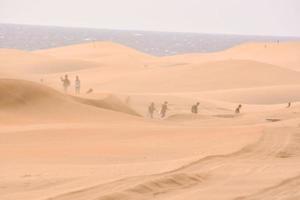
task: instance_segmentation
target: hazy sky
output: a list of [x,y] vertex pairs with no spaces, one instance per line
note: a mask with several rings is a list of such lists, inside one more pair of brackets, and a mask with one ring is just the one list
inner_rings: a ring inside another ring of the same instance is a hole
[[300,36],[300,0],[0,0],[0,23],[9,23],[32,24],[84,27],[123,29],[148,30],[190,32],[217,33],[251,34],[260,35],[269,35]]

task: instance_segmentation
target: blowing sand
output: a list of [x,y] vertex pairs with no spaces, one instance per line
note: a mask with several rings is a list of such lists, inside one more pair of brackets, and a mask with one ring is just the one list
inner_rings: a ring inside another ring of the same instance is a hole
[[[33,52],[5,49],[0,50],[0,161],[0,200],[149,200],[181,200],[185,199],[196,200],[202,199],[215,200],[300,200],[300,42],[273,44],[244,44],[225,51],[208,54],[195,54],[166,57],[154,57],[120,45],[108,42],[96,42]],[[159,109],[164,100],[169,102],[169,110],[165,119],[159,119],[158,112],[154,112],[154,119],[150,119],[147,113],[147,107],[153,101]],[[60,77],[66,74],[70,75],[71,85],[68,94],[64,94]],[[81,94],[76,96],[74,88],[75,75],[81,78]],[[200,101],[199,111],[198,115],[190,114],[190,107]],[[234,111],[238,104],[243,104],[240,114],[235,114]],[[88,89],[93,89],[93,93],[85,94]],[[291,107],[287,108],[288,102],[292,102]]]

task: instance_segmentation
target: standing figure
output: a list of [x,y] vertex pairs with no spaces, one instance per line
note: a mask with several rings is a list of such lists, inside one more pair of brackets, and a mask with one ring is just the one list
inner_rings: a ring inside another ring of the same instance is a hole
[[161,118],[165,118],[167,110],[169,110],[168,107],[168,102],[166,102],[168,101],[164,102],[164,105],[163,103],[160,111],[160,114]]
[[75,85],[75,94],[78,95],[80,94],[81,84],[81,82],[78,76],[76,76]]
[[235,112],[237,114],[239,114],[242,107],[241,103],[236,109]]
[[191,111],[193,114],[198,114],[198,108],[200,104],[198,101],[196,104],[192,106]]
[[148,113],[151,119],[153,118],[154,111],[156,110],[154,102],[153,102],[149,105],[148,109]]
[[291,102],[289,102],[287,108],[290,108],[291,106]]
[[61,80],[63,84],[64,92],[67,93],[68,92],[68,88],[71,84],[67,74],[66,74],[64,78],[62,77],[61,76]]

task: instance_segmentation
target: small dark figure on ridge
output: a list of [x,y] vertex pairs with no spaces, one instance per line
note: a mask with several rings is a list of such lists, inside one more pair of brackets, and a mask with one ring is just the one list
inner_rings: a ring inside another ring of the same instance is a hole
[[148,113],[150,118],[153,118],[153,115],[156,110],[154,102],[153,102],[149,105],[148,109]]
[[235,113],[238,114],[239,114],[241,110],[242,106],[241,104],[236,108]]
[[68,92],[68,88],[71,84],[67,74],[63,77],[65,78],[61,77],[62,85],[63,83],[64,92],[67,93]]
[[164,102],[164,105],[163,103],[160,111],[160,114],[161,118],[165,118],[167,110],[169,110],[168,107],[168,102],[166,102],[168,101]]
[[194,114],[198,114],[198,108],[200,104],[198,101],[195,105],[192,105],[191,110],[192,113]]

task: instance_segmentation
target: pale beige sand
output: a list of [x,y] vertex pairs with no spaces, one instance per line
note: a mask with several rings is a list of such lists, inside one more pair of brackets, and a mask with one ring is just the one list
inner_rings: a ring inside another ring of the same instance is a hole
[[20,73],[20,72],[25,73],[50,73],[70,71],[78,70],[82,69],[98,67],[101,66],[99,63],[88,61],[84,61],[79,59],[73,58],[68,58],[62,59],[49,56],[44,56],[30,52],[26,52],[12,49],[0,49],[1,72]]
[[135,50],[115,43],[109,42],[94,42],[90,43],[69,46],[65,47],[57,48],[46,50],[35,51],[35,53],[45,56],[52,56],[63,59],[67,58],[72,59],[74,58],[86,61],[98,62],[104,66],[120,67],[124,68],[137,67],[147,67],[155,58],[149,55],[139,52]]
[[296,85],[300,84],[300,72],[293,71],[282,67],[248,60],[225,60],[197,65],[196,64],[185,66],[177,66],[165,68],[158,68],[140,71],[135,73],[128,74],[118,78],[116,78],[99,86],[99,89],[117,92],[130,92],[134,93],[149,92],[159,92],[163,93],[182,92],[193,92],[219,90],[228,89],[248,88],[255,87],[289,85]]
[[[299,43],[266,44],[246,44],[221,52],[203,55],[194,54],[160,58],[152,57],[123,46],[106,42],[99,42],[34,52],[24,52],[16,50],[1,50],[0,57],[1,64],[0,71],[0,188],[0,200],[146,200],[150,199],[167,200],[199,199],[220,200],[296,200],[300,198],[299,188],[300,160],[300,73],[291,69],[299,69]],[[165,101],[169,101],[170,108],[166,120],[159,119],[157,111],[152,121],[147,115],[147,107],[152,100],[158,108]],[[78,97],[72,96],[75,75],[80,75],[83,91],[93,87],[94,92],[88,95],[83,93]],[[60,77],[68,73],[72,82],[69,95],[62,94]],[[200,113],[195,115],[190,114],[190,105],[200,101]],[[238,103],[243,103],[242,113],[237,115],[233,113]],[[293,101],[291,108],[286,108],[288,101]],[[43,84],[39,83],[43,77]]]
[[275,43],[248,43],[237,46],[221,52],[201,54],[189,54],[173,56],[163,58],[164,65],[170,66],[173,65],[198,64],[215,61],[226,60],[230,59],[249,60],[271,64],[280,66],[295,70],[300,70],[300,53],[299,55],[300,47],[300,42],[284,42],[279,44]]

